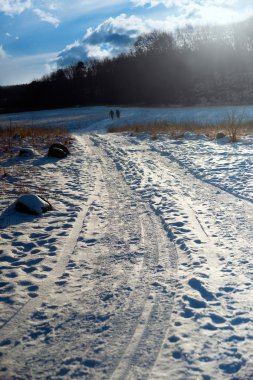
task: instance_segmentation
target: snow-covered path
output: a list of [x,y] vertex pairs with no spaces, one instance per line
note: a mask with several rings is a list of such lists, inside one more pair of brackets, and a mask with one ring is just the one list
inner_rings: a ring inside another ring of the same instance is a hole
[[[252,317],[252,275],[253,261],[251,257],[252,245],[253,207],[252,203],[240,199],[196,178],[169,156],[160,155],[153,151],[153,142],[147,150],[147,144],[138,143],[134,147],[130,137],[128,146],[125,138],[120,136],[113,139],[106,137],[100,137],[101,144],[122,171],[127,183],[149,204],[159,217],[168,236],[175,244],[178,254],[179,276],[171,323],[167,333],[167,340],[162,349],[150,378],[204,378],[210,376],[214,378],[249,378],[253,373],[250,363],[252,362],[252,340],[253,336]],[[172,363],[169,358],[173,358]]]
[[[77,185],[83,196],[75,198],[80,204],[68,234],[55,235],[57,250],[46,276],[36,280],[37,288],[36,297],[22,298],[8,310],[6,317],[1,313],[2,324],[0,345],[1,359],[0,379],[75,379],[79,378],[116,379],[253,379],[253,326],[253,263],[252,252],[253,205],[250,199],[245,200],[235,191],[227,192],[210,184],[209,180],[196,175],[193,168],[184,157],[180,160],[167,143],[128,135],[77,135],[80,150],[87,159],[79,159],[75,171],[80,174]],[[13,267],[5,266],[5,280],[12,277]],[[6,237],[4,248],[12,258],[13,251],[8,251],[9,241]],[[28,281],[33,273],[27,272]],[[48,256],[43,263],[53,259]],[[41,232],[37,239],[44,238]]]
[[[92,159],[89,169],[93,186],[83,209],[79,214],[73,228],[72,234],[67,238],[65,244],[54,268],[41,285],[36,298],[30,300],[5,322],[1,330],[2,338],[2,347],[6,347],[1,364],[12,370],[3,375],[7,378],[17,375],[24,378],[44,378],[79,377],[120,378],[128,376],[138,377],[138,372],[147,377],[159,351],[164,335],[169,324],[172,306],[176,272],[176,255],[174,246],[167,239],[157,217],[153,215],[149,207],[138,199],[127,186],[109,158],[97,147],[92,146],[88,138],[84,138],[86,151]],[[152,343],[150,350],[146,350],[148,343]]]

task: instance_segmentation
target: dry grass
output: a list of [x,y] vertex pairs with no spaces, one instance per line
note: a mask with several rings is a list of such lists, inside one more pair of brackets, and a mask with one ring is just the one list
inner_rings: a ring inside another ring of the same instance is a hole
[[185,132],[191,132],[197,134],[204,134],[211,139],[215,138],[217,133],[221,131],[225,133],[229,137],[232,142],[238,141],[240,137],[249,134],[253,134],[253,121],[242,121],[232,116],[226,119],[223,123],[211,124],[203,124],[191,122],[181,123],[159,122],[150,123],[142,124],[138,124],[126,125],[118,127],[112,127],[108,129],[108,133],[117,133],[121,132],[138,133],[142,133],[146,132],[150,133],[150,137],[153,139],[157,139],[159,136],[159,134],[167,134],[171,137],[176,138],[182,138]]
[[62,128],[46,128],[42,127],[20,126],[14,126],[10,123],[9,127],[0,128],[0,156],[7,152],[11,154],[15,148],[20,147],[31,146],[36,149],[39,149],[43,146],[51,144],[57,140],[65,144],[69,143],[71,139],[71,135],[66,129]]
[[[181,123],[159,122],[152,122],[144,124],[136,124],[126,125],[118,127],[112,127],[108,129],[108,133],[122,132],[126,132],[139,133],[148,132],[154,135],[161,133],[169,134],[173,136],[181,136],[184,132],[189,131],[200,133],[203,133],[207,131],[207,127],[200,124],[194,123]],[[211,127],[214,128],[214,126]]]
[[30,137],[35,138],[42,137],[47,138],[51,138],[57,136],[70,136],[69,132],[66,129],[62,128],[37,127],[23,126],[14,126],[10,123],[9,127],[5,128],[0,128],[0,138],[10,137],[14,138],[16,137],[25,138]]

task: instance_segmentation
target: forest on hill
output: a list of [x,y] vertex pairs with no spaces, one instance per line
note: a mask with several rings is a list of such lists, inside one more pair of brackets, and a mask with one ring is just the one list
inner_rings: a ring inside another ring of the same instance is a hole
[[139,36],[129,51],[116,57],[102,60],[92,60],[85,62],[79,62],[67,67],[60,67],[54,72],[28,84],[0,87],[0,112],[8,112],[25,110],[105,104],[169,106],[178,105],[190,106],[195,105],[202,105],[249,104],[253,103],[253,17],[243,22],[222,26],[210,26],[188,27],[169,33],[162,31],[157,31]]

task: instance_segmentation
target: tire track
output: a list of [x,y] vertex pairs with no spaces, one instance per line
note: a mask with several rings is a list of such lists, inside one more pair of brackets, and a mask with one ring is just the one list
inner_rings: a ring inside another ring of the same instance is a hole
[[[165,332],[168,327],[173,304],[174,289],[176,280],[177,264],[177,254],[174,246],[167,238],[158,219],[149,208],[140,198],[136,199],[139,207],[140,223],[142,227],[142,243],[144,247],[145,255],[140,274],[139,280],[129,298],[128,302],[129,307],[119,314],[114,322],[118,327],[113,340],[121,338],[121,343],[117,345],[120,347],[111,377],[113,379],[131,378],[136,372],[140,371],[143,378],[147,377],[150,369],[153,366],[162,344]],[[121,192],[125,198],[128,193],[132,198],[133,196],[120,173],[119,175],[115,170],[114,164],[110,163],[111,158],[104,156],[101,150],[100,156],[104,159],[103,170],[108,182],[108,191],[113,198],[116,198],[115,192]],[[135,324],[129,327],[129,319],[130,321],[135,314]],[[100,145],[99,140],[95,139],[95,144]],[[111,183],[116,185],[111,189]],[[117,336],[119,331],[121,331],[121,336]]]
[[[226,192],[195,177],[175,162],[171,156],[166,158],[150,150],[145,141],[134,148],[123,135],[112,138],[100,137],[110,156],[121,170],[128,184],[158,215],[167,234],[176,244],[179,254],[179,284],[171,326],[167,331],[163,347],[149,375],[151,379],[158,378],[161,373],[170,378],[184,378],[195,379],[197,372],[205,377],[216,377],[241,378],[241,373],[247,373],[247,365],[250,371],[252,337],[248,334],[249,326],[253,319],[251,298],[252,288],[252,261],[250,257],[252,242],[252,204]],[[130,378],[141,378],[141,374],[135,365],[135,371],[121,372]]]

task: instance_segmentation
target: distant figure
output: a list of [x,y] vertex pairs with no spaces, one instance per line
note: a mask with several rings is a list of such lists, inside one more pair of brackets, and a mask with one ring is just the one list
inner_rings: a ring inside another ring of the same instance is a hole
[[114,111],[112,110],[110,110],[109,115],[113,121],[114,115]]
[[120,112],[117,108],[116,113],[117,118],[120,118]]

